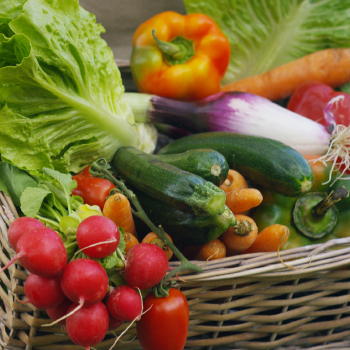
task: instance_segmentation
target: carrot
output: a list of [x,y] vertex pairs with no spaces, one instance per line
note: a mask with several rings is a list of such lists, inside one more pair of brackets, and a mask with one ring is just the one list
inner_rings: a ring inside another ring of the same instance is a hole
[[338,87],[350,81],[350,49],[331,48],[314,52],[260,74],[252,76],[224,85],[220,91],[238,91],[252,93],[264,97],[273,101],[285,98],[291,95],[299,85],[309,80],[317,80],[326,84],[332,87]]
[[288,238],[289,234],[289,228],[286,226],[278,224],[274,224],[267,227],[260,232],[257,237],[253,244],[246,250],[242,253],[270,252],[274,252],[279,250],[286,242]]
[[[169,261],[173,255],[173,252],[166,243],[167,242],[162,241],[155,232],[150,232],[142,239],[142,243],[149,243],[158,245],[165,253],[168,259]],[[166,233],[165,233],[169,240],[173,243],[173,241],[171,237]]]
[[107,199],[103,208],[103,215],[107,217],[113,221],[118,227],[122,227],[125,232],[129,232],[137,237],[137,235],[133,216],[132,215],[130,203],[128,199],[124,194],[120,193],[115,193]]
[[237,221],[237,225],[226,230],[219,238],[224,244],[226,248],[227,256],[231,256],[240,254],[251,246],[254,242],[257,237],[258,231],[257,226],[255,222],[251,217],[237,213],[236,217]]
[[124,232],[125,249],[125,253],[126,252],[133,246],[139,243],[138,239],[132,234],[128,232]]
[[223,184],[219,187],[226,193],[230,192],[231,191],[239,189],[248,188],[248,185],[245,179],[240,173],[235,170],[231,169],[229,169],[228,175],[226,179]]
[[231,211],[235,214],[241,213],[256,207],[262,203],[263,197],[261,193],[258,189],[250,188],[240,189],[236,190],[226,193],[226,204]]
[[199,250],[194,259],[203,261],[212,260],[223,258],[226,256],[226,248],[223,242],[222,243],[219,239],[215,239],[201,246]]

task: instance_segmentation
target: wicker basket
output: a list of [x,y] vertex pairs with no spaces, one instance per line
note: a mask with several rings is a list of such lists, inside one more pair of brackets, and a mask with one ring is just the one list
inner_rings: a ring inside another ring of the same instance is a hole
[[[201,274],[183,273],[178,285],[188,298],[190,309],[190,326],[186,349],[277,349],[313,349],[350,349],[350,238],[331,241],[323,245],[317,245],[282,251],[279,258],[276,253],[263,254],[259,253],[222,259],[209,262],[204,266]],[[1,325],[0,348],[8,350],[27,349],[72,350],[83,348],[72,343],[61,326],[40,327],[44,324],[50,322],[46,312],[37,310],[30,304],[20,303],[24,298],[23,286],[27,276],[26,272],[19,263],[15,263],[7,270],[1,274],[0,301]],[[0,254],[1,263],[5,265],[14,254],[7,241],[8,220],[6,214],[7,209],[16,215],[16,210],[11,201],[5,194],[0,193],[0,225],[2,250]],[[133,324],[112,349],[140,349]],[[103,342],[96,346],[97,349],[108,349],[114,345],[116,334],[109,332]],[[118,329],[119,333],[129,325],[125,324]]]

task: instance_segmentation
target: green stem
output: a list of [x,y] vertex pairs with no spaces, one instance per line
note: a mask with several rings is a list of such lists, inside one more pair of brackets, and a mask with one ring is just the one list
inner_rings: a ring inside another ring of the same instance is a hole
[[190,60],[195,54],[194,48],[193,41],[180,36],[177,37],[170,42],[163,41],[157,38],[155,34],[155,29],[152,30],[152,35],[159,49],[162,51],[165,61],[171,65],[183,64]]
[[108,163],[105,159],[100,159],[92,163],[90,170],[92,175],[104,178],[110,181],[124,193],[135,207],[132,211],[134,215],[142,220],[152,231],[156,233],[159,238],[166,242],[169,247],[180,261],[180,265],[175,269],[169,272],[163,279],[161,283],[162,284],[166,283],[167,280],[172,277],[179,272],[183,270],[190,270],[196,272],[202,272],[202,268],[193,264],[187,259],[183,255],[173,243],[169,240],[161,226],[157,227],[152,222],[144,211],[134,193],[128,189],[125,185],[123,181],[117,179],[109,172],[110,167]]

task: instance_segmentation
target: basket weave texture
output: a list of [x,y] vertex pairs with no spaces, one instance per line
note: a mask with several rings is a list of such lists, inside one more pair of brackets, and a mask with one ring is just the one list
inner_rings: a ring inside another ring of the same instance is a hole
[[[292,249],[280,252],[280,257],[275,253],[255,253],[211,261],[205,264],[201,262],[193,262],[204,267],[201,274],[183,273],[177,283],[188,299],[190,310],[190,325],[186,349],[221,350],[266,349],[287,350],[307,349],[311,350],[332,349],[350,349],[350,238],[329,241],[325,244]],[[40,327],[50,321],[45,311],[38,310],[30,304],[24,304],[19,301],[25,300],[24,284],[28,274],[18,262],[0,274],[0,349],[13,350],[25,349],[58,350],[76,350],[84,348],[72,343],[61,326]],[[16,254],[9,245],[7,239],[8,211],[17,216],[16,210],[10,198],[5,193],[0,193],[0,238],[1,242],[0,259],[3,266]],[[123,324],[115,333],[109,332],[104,340],[95,349],[109,349],[114,345],[113,349],[141,349],[136,337],[136,329],[134,323],[116,344],[115,339],[130,324]]]

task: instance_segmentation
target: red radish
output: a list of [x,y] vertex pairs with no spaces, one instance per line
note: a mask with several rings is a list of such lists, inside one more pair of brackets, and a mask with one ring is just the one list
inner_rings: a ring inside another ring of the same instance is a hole
[[61,273],[67,262],[67,253],[63,242],[58,233],[51,229],[46,227],[42,228],[36,228],[26,233],[17,241],[16,254],[0,271],[1,272],[8,268],[13,263],[18,260],[22,265],[26,269],[30,272],[45,277],[51,277]]
[[125,268],[122,273],[125,280],[128,285],[134,288],[145,289],[151,288],[161,281],[165,275],[168,269],[168,260],[164,251],[157,245],[149,243],[139,243],[130,248],[125,255]]
[[43,223],[36,219],[31,217],[20,217],[12,221],[8,230],[8,240],[11,247],[16,251],[17,242],[22,235],[32,230],[33,229],[46,226]]
[[[105,306],[101,301],[92,305],[85,305],[69,316],[66,320],[66,329],[69,337],[75,344],[83,346],[86,350],[102,341],[107,333],[109,322],[109,315]],[[74,304],[69,308],[68,313],[72,313],[77,306]]]
[[138,320],[141,318],[142,308],[142,300],[140,294],[133,288],[129,286],[125,285],[121,285],[112,289],[112,291],[108,294],[105,302],[108,312],[114,317],[119,320],[125,321],[129,321]]
[[[47,313],[51,320],[55,321],[64,317],[68,312],[68,310],[73,303],[72,302],[72,301],[67,298],[65,298],[60,304],[52,308],[46,310]],[[64,326],[66,325],[66,319],[62,319],[62,320],[58,322],[60,324]]]
[[110,314],[109,315],[109,322],[108,331],[111,331],[115,330],[120,327],[123,323],[123,321],[119,320],[118,320],[115,318]]
[[24,291],[28,301],[32,304],[37,308],[42,310],[52,308],[56,306],[62,302],[65,298],[60,286],[60,274],[52,277],[43,277],[32,273],[27,278],[24,287]]
[[93,304],[99,302],[104,298],[108,290],[109,282],[107,274],[103,267],[96,261],[88,258],[83,258],[79,259],[73,260],[67,264],[63,271],[61,278],[61,287],[64,294],[72,301],[77,304]]
[[78,227],[76,235],[77,243],[80,250],[83,250],[84,254],[91,258],[97,259],[104,258],[112,254],[117,249],[120,239],[120,234],[117,225],[110,219],[104,216],[94,215],[83,220]]

